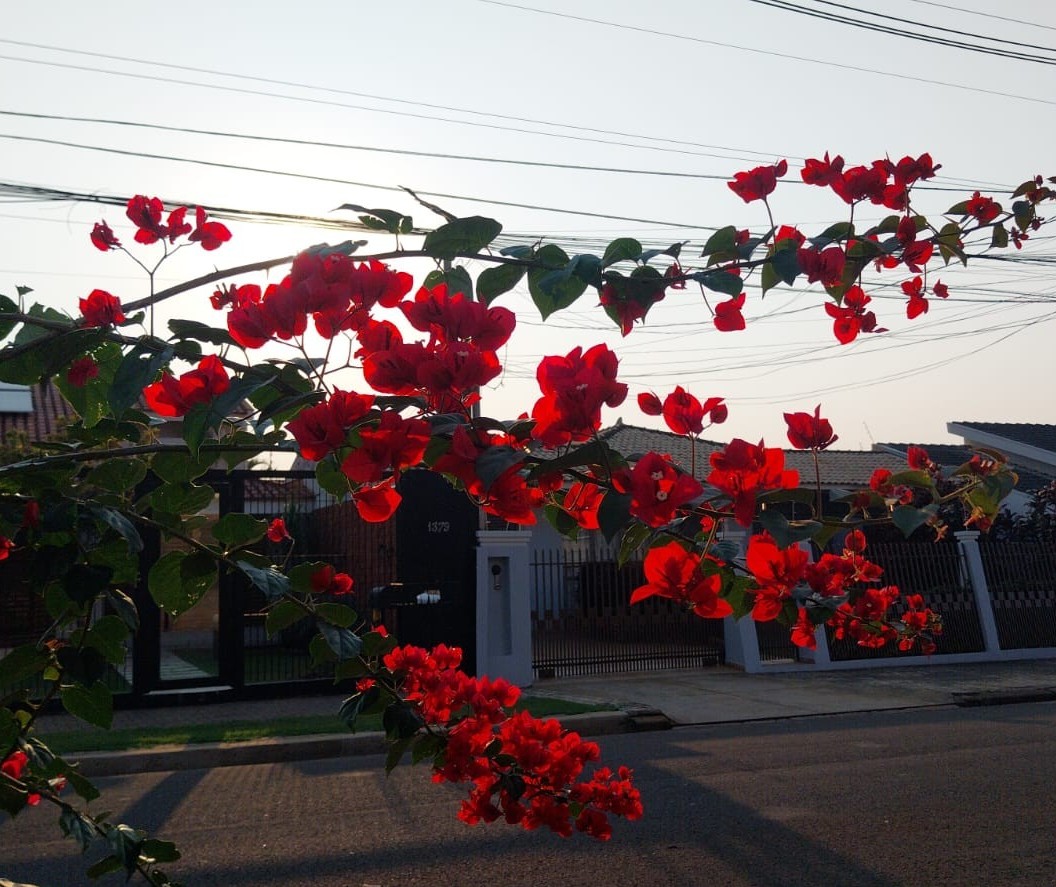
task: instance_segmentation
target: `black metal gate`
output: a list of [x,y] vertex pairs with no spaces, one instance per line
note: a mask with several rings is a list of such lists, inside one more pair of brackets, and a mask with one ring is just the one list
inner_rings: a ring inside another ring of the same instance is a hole
[[534,551],[531,566],[533,664],[537,678],[712,665],[724,663],[724,631],[722,619],[701,619],[667,599],[655,597],[633,606],[628,603],[633,589],[645,583],[640,561],[619,566],[614,560],[599,559],[580,552],[557,549]]

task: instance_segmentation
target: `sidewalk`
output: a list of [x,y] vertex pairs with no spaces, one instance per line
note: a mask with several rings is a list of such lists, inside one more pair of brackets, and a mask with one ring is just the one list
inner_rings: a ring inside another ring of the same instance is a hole
[[[537,682],[528,692],[534,695],[613,705],[617,710],[561,718],[568,727],[589,736],[684,725],[728,723],[872,711],[956,705],[979,705],[1056,699],[1056,659],[963,665],[935,665],[818,673],[747,674],[727,667],[562,678]],[[381,734],[345,734],[333,736],[275,738],[228,744],[210,743],[136,751],[88,753],[77,757],[86,776],[98,776],[157,770],[186,769],[378,753],[384,751]],[[131,729],[242,721],[265,721],[274,716],[306,716],[337,713],[342,694],[116,711],[113,727]],[[63,713],[39,718],[39,735],[75,729],[94,729]]]

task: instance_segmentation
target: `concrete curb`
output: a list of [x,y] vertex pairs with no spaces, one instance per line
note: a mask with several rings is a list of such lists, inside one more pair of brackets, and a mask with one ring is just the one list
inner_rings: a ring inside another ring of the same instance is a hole
[[1056,687],[1011,687],[998,689],[966,692],[955,692],[951,694],[954,704],[960,707],[970,707],[1025,703],[1051,701],[1056,701]]
[[[355,734],[336,734],[290,737],[277,737],[233,743],[203,743],[122,751],[93,752],[71,757],[78,761],[82,774],[92,778],[153,772],[198,769],[381,754],[386,752],[384,734],[377,732]],[[629,705],[627,711],[603,711],[560,717],[561,723],[566,727],[588,737],[621,733],[672,728],[672,722],[658,710]]]

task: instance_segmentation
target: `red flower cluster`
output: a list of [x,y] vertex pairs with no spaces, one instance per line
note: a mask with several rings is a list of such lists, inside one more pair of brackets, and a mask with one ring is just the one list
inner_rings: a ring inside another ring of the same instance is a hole
[[79,300],[79,308],[83,318],[82,325],[86,327],[102,327],[124,323],[126,319],[123,313],[119,299],[105,291],[98,289],[94,289],[87,298]]
[[208,403],[229,389],[230,381],[224,366],[218,357],[210,354],[201,360],[196,369],[187,372],[177,378],[167,370],[160,380],[147,386],[142,393],[148,407],[160,416],[177,417],[185,416],[194,406]]
[[749,171],[735,173],[733,181],[727,183],[729,188],[743,200],[747,203],[765,198],[775,190],[777,178],[784,176],[787,172],[788,165],[786,160],[781,160],[775,165],[757,167]]
[[569,443],[587,441],[601,426],[601,406],[617,407],[625,400],[628,386],[616,381],[618,362],[616,355],[604,345],[599,344],[584,352],[578,346],[565,357],[555,356],[544,357],[537,368],[537,380],[543,395],[533,407],[532,417],[537,421],[531,435],[547,447],[558,447]]
[[325,402],[302,410],[286,427],[296,440],[302,456],[312,461],[319,461],[325,458],[329,453],[346,444],[348,431],[362,421],[369,414],[374,402],[374,395],[343,391],[337,388]]
[[14,541],[7,537],[0,535],[0,561],[7,560],[14,547]]
[[785,601],[791,599],[793,589],[805,580],[809,557],[808,552],[795,545],[781,549],[767,533],[751,536],[746,554],[746,566],[757,584],[752,590],[755,598],[751,616],[757,621],[769,621],[775,619],[781,612]]
[[702,618],[720,618],[732,614],[733,610],[730,604],[718,596],[722,586],[722,578],[717,572],[706,576],[702,570],[700,555],[689,552],[678,542],[673,541],[667,544],[649,549],[643,563],[643,571],[647,583],[633,590],[630,600],[632,606],[655,595],[674,600]]
[[825,450],[839,438],[834,433],[830,422],[820,416],[820,404],[812,415],[802,412],[784,414],[784,418],[788,427],[787,434],[789,440],[793,447],[802,450]]
[[642,456],[630,471],[617,472],[612,479],[617,491],[631,494],[630,513],[649,526],[656,527],[662,526],[674,519],[679,509],[702,494],[703,488],[695,478],[677,469],[668,455],[649,452]]
[[933,164],[931,156],[925,153],[916,158],[906,156],[896,163],[887,159],[877,160],[868,166],[857,166],[846,169],[843,157],[838,155],[831,160],[827,152],[823,160],[808,159],[801,173],[802,180],[807,184],[831,188],[844,202],[851,204],[864,200],[898,211],[903,211],[908,205],[908,191],[916,181],[931,179],[942,166]]
[[351,593],[353,586],[353,578],[346,573],[336,571],[334,567],[329,564],[310,574],[309,580],[312,593],[318,595],[343,596]]
[[632,783],[632,772],[622,767],[615,775],[608,768],[597,769],[589,780],[581,780],[586,765],[599,759],[599,746],[563,729],[556,720],[540,720],[523,711],[511,716],[506,711],[519,700],[520,691],[503,679],[473,678],[458,669],[462,651],[441,645],[431,651],[409,646],[397,648],[384,657],[384,665],[397,677],[401,697],[414,704],[422,718],[434,733],[442,732],[447,744],[434,763],[435,782],[473,783],[468,799],[462,802],[458,817],[469,825],[501,819],[529,830],[544,826],[565,837],[578,830],[604,841],[611,837],[610,815],[635,820],[643,814],[640,794]]
[[667,395],[662,403],[654,393],[643,393],[638,396],[638,406],[645,414],[653,416],[662,416],[673,433],[683,435],[699,435],[704,429],[704,419],[708,418],[709,423],[720,424],[728,418],[728,408],[720,397],[711,397],[702,403],[693,395],[687,392],[680,386],[676,386],[673,392]]
[[824,307],[829,316],[834,318],[833,331],[840,344],[847,344],[856,339],[860,332],[870,333],[887,331],[877,326],[875,313],[865,307],[872,301],[859,286],[851,286],[842,297],[842,303],[838,305],[832,302],[826,302]]
[[97,363],[92,356],[88,355],[77,359],[72,362],[66,374],[67,383],[75,387],[82,387],[99,375],[99,368]]
[[[0,772],[15,780],[21,780],[29,762],[28,756],[22,750],[15,750],[0,763]],[[26,801],[31,807],[39,804],[41,797],[38,792],[29,792]]]
[[712,469],[706,480],[731,499],[735,519],[743,526],[750,526],[755,513],[756,495],[767,490],[796,488],[799,481],[798,472],[784,469],[784,452],[776,448],[766,448],[761,440],[757,446],[736,437],[721,451],[712,454],[710,458]]
[[[209,221],[203,208],[198,206],[195,211],[195,222],[193,226],[185,221],[187,207],[179,207],[171,211],[163,225],[164,206],[160,198],[138,195],[128,200],[126,215],[138,229],[134,237],[137,243],[147,245],[166,240],[171,244],[186,234],[190,242],[199,242],[206,251],[214,250],[232,238],[230,232],[221,222]],[[94,227],[91,238],[94,245],[103,251],[121,247],[104,221]]]
[[280,543],[286,540],[292,539],[282,518],[275,518],[269,525],[266,532],[266,536],[268,540],[274,543]]
[[716,304],[713,319],[714,326],[721,332],[731,332],[745,329],[746,323],[742,313],[746,297],[744,292],[728,300]]

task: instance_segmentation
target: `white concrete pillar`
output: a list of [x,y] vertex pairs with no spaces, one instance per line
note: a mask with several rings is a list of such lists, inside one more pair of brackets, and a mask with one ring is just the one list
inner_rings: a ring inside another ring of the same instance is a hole
[[477,533],[479,546],[477,550],[476,671],[492,678],[502,677],[521,687],[529,686],[533,683],[529,545],[533,534],[529,531],[481,531]]
[[972,530],[965,530],[954,533],[962,552],[968,580],[973,591],[986,652],[996,652],[1001,650],[992,605],[987,585],[978,542],[980,532]]
[[[727,616],[724,623],[725,650],[727,663],[739,666],[747,673],[758,673],[761,669],[758,638],[754,621],[749,613],[738,620]],[[727,520],[721,532],[722,540],[737,545],[738,549],[737,559],[743,561],[747,546],[748,534],[745,529]]]

